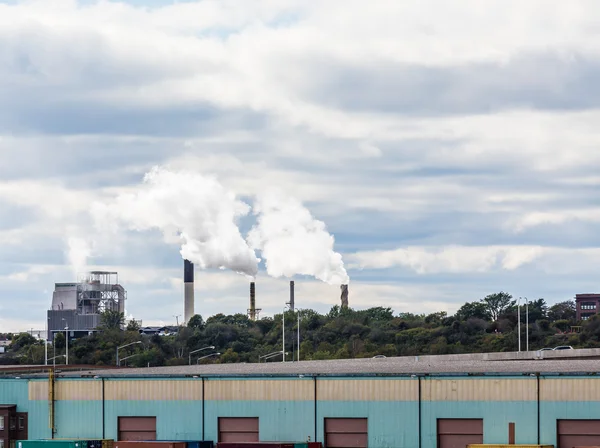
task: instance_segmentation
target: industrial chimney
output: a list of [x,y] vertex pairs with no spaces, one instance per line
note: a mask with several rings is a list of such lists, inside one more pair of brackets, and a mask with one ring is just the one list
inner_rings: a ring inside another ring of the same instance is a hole
[[256,308],[255,291],[255,282],[251,282],[250,285],[250,308],[247,310],[249,319],[253,321],[257,319],[258,315],[261,310]]
[[342,286],[341,284],[341,309],[348,308],[348,286],[347,284],[343,284]]
[[295,307],[295,290],[294,292],[295,286],[294,281],[290,281],[290,300],[288,304],[291,311],[294,311]]
[[194,267],[193,263],[188,260],[184,260],[184,318],[186,325],[194,314]]

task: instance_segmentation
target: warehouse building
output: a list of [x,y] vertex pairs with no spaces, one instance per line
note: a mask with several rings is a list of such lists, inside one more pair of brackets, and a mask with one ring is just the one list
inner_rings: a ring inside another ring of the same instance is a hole
[[167,367],[163,368],[104,370],[24,375],[0,378],[1,437],[8,448],[10,441],[6,435],[9,429],[31,439],[54,438],[117,439],[122,440],[321,441],[329,448],[447,448],[473,443],[506,443],[551,445],[562,448],[600,445],[600,360],[440,361],[424,361],[417,358],[376,359]]

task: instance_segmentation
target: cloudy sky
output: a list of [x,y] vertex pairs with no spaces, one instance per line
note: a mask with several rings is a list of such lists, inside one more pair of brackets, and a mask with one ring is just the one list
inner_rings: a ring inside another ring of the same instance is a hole
[[[66,251],[69,235],[94,236],[88,217],[90,204],[133,189],[155,164],[213,175],[226,187],[251,204],[254,196],[276,186],[302,201],[331,231],[350,275],[350,303],[352,307],[391,306],[398,312],[455,311],[461,304],[501,290],[531,298],[544,297],[550,303],[571,298],[577,293],[598,291],[600,200],[600,99],[597,83],[600,73],[600,5],[596,0],[480,1],[401,0],[258,0],[146,1],[0,0],[0,332],[42,327],[55,283],[75,280]],[[106,244],[115,246],[89,261],[91,268],[117,270],[128,293],[127,311],[147,324],[172,321],[183,312],[180,251],[152,231],[135,233]],[[203,314],[246,312],[249,280],[230,271],[196,271],[196,311]],[[339,288],[307,277],[297,277],[296,305],[326,311],[339,302]],[[287,280],[268,277],[262,265],[257,280],[257,303],[267,315],[281,310],[288,293]],[[239,225],[247,233],[253,221],[247,216]]]

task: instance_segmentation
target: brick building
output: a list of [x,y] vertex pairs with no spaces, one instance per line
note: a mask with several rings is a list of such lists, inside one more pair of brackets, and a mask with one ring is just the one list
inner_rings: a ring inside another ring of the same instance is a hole
[[587,320],[587,319],[600,311],[600,294],[594,293],[587,293],[585,294],[578,294],[575,296],[576,308],[576,319],[579,320]]

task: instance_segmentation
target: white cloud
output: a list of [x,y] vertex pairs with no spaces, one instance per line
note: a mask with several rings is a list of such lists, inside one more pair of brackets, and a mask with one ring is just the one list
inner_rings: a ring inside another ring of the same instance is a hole
[[[65,252],[67,237],[92,238],[87,213],[91,202],[128,191],[156,163],[217,175],[222,184],[243,197],[253,197],[273,185],[301,200],[334,234],[345,260],[351,262],[351,303],[363,306],[390,304],[398,310],[422,305],[432,311],[499,289],[527,289],[527,284],[556,299],[592,284],[593,264],[598,262],[597,166],[600,162],[600,103],[590,93],[600,72],[600,32],[594,21],[600,8],[596,1],[465,1],[449,5],[433,0],[404,2],[344,0],[309,2],[294,0],[203,1],[175,3],[164,7],[136,7],[118,0],[83,6],[68,0],[31,0],[0,7],[0,99],[5,106],[0,116],[0,301],[6,310],[8,301],[45,303],[53,282],[72,277]],[[109,250],[89,262],[99,269],[116,266],[132,289],[127,310],[145,319],[168,320],[180,305],[180,256],[159,243],[154,234],[93,241]],[[245,309],[247,280],[208,270],[197,275],[203,314]],[[323,309],[337,303],[339,290],[315,282],[297,283],[307,302]],[[259,284],[265,312],[279,309],[286,284],[261,279]],[[401,279],[386,271],[404,266]],[[42,321],[45,305],[35,311]],[[17,323],[18,312],[7,307]]]
[[497,246],[477,247],[448,246],[439,248],[423,247],[409,247],[386,251],[369,251],[352,254],[349,258],[358,268],[375,269],[383,269],[398,266],[407,267],[420,274],[451,273],[469,273],[486,272],[494,268],[500,268],[508,270],[513,270],[536,259],[544,253],[544,247],[522,246],[507,247]]

